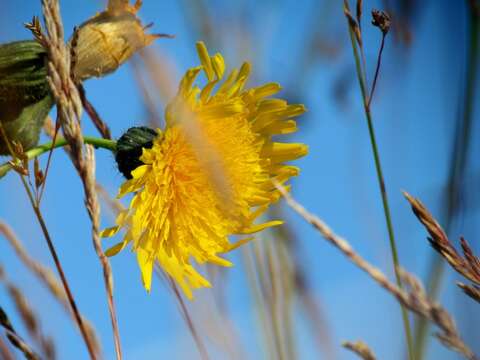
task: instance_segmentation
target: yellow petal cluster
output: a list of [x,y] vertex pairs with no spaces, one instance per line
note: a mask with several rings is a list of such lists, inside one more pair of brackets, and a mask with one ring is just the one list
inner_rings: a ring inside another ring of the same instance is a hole
[[[115,255],[130,243],[137,256],[145,288],[150,291],[153,267],[156,263],[179,284],[188,298],[192,298],[192,288],[211,287],[210,283],[196,271],[191,262],[231,266],[230,262],[220,256],[252,239],[249,235],[269,227],[279,225],[281,221],[257,223],[257,219],[281,196],[272,183],[272,178],[283,184],[291,177],[298,174],[299,168],[284,163],[306,155],[308,150],[305,144],[274,142],[272,136],[296,132],[296,122],[292,119],[305,111],[304,105],[289,105],[285,100],[270,98],[281,89],[275,82],[245,90],[251,67],[247,62],[226,76],[224,58],[219,54],[210,56],[204,44],[198,42],[197,47],[201,65],[187,71],[180,84],[177,95],[166,108],[166,128],[158,133],[151,149],[144,149],[140,160],[145,164],[132,171],[132,179],[126,181],[119,190],[119,198],[130,193],[134,194],[128,209],[119,214],[114,227],[104,230],[103,237],[112,236],[122,228],[126,231],[123,241],[107,251],[107,256]],[[208,80],[202,89],[193,84],[202,70]],[[234,243],[229,240],[230,235],[239,235]]]

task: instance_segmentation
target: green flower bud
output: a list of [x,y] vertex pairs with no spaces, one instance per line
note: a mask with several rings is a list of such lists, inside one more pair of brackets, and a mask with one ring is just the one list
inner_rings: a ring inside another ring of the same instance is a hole
[[139,166],[144,164],[139,158],[142,154],[142,148],[152,148],[154,138],[158,136],[156,131],[147,127],[132,127],[118,139],[115,158],[120,172],[128,179],[132,179],[131,172]]
[[[46,77],[47,73],[45,64],[47,55],[42,46],[35,41],[19,41],[0,45],[0,122],[10,142],[19,142],[26,151],[37,144],[40,132],[46,118],[54,103]],[[3,136],[0,136],[0,155],[10,154]]]

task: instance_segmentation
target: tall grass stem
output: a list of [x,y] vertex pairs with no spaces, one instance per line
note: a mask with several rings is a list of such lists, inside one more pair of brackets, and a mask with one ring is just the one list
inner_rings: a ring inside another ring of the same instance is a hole
[[[349,31],[356,67],[356,71],[362,96],[371,145],[373,153],[377,177],[379,185],[385,218],[388,232],[390,247],[396,282],[400,289],[404,289],[399,272],[400,266],[397,248],[393,228],[386,187],[378,149],[371,112],[369,106],[373,92],[369,96],[367,92],[367,86],[365,76],[362,71],[361,61],[357,45],[353,31],[349,24]],[[414,360],[413,346],[413,342],[407,310],[401,305],[402,318],[407,344],[409,360]],[[375,76],[377,79],[384,42],[383,44],[384,35],[382,41],[382,45],[380,49],[377,68]],[[346,7],[348,5],[345,0]]]

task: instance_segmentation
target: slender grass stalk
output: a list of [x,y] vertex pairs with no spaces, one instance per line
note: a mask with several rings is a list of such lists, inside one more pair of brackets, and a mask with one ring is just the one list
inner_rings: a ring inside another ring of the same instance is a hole
[[[173,291],[178,302],[178,306],[179,306],[184,319],[187,325],[196,345],[202,360],[209,360],[208,351],[207,353],[206,347],[203,342],[194,324],[187,307],[179,291],[177,286],[174,281],[171,277],[167,276],[167,280],[170,286]],[[160,270],[156,269],[158,274]]]
[[258,255],[259,247],[258,242],[254,242],[251,248],[242,248],[242,253],[249,286],[255,305],[255,309],[257,313],[258,324],[262,342],[262,347],[264,358],[275,359],[279,358],[270,326],[271,322],[268,316],[265,303],[266,299],[265,289],[261,288],[259,278],[263,276],[263,269],[256,265],[259,263],[255,260],[260,256]]
[[[370,97],[367,93],[367,88],[365,75],[362,71],[361,60],[352,27],[349,24],[349,30],[354,58],[355,58],[357,76],[363,100],[364,108],[374,160],[381,196],[388,233],[392,260],[395,274],[396,282],[400,289],[404,289],[403,288],[399,271],[400,267],[397,248],[395,240],[388,199],[387,192],[380,159],[370,107],[370,103],[374,88],[373,86]],[[414,360],[413,345],[413,341],[409,323],[409,319],[407,311],[403,305],[401,305],[402,318],[406,337],[409,359]],[[377,80],[384,43],[384,35],[383,35],[381,48],[379,53],[377,66],[374,83],[375,84]],[[346,0],[344,5],[348,8]]]
[[[67,280],[57,253],[47,227],[39,206],[39,203],[35,201],[35,198],[23,174],[22,173],[18,173],[40,226],[49,250],[52,257],[66,294],[69,303],[87,348],[89,355],[92,360],[96,360],[98,358],[95,350],[95,347],[84,323],[79,311]],[[0,134],[3,138],[8,148],[11,155],[15,158],[15,152],[0,122]],[[46,146],[44,152],[51,151],[52,147],[52,143],[48,146]]]
[[[282,316],[288,316],[288,314],[282,314],[281,309],[281,300],[278,295],[283,291],[280,277],[282,276],[279,272],[277,266],[273,253],[274,249],[270,240],[268,243],[264,244],[264,260],[267,274],[267,278],[263,279],[264,285],[267,285],[266,280],[270,279],[270,295],[267,299],[268,303],[268,309],[270,313],[270,317],[272,322],[271,325],[274,337],[275,345],[277,347],[278,355],[278,359],[281,360],[289,359],[286,348],[288,344],[286,342],[283,335],[281,319]],[[285,296],[289,296],[286,293]]]
[[[68,145],[68,143],[63,137],[55,141],[43,144],[35,147],[25,152],[25,156],[30,160],[35,158],[53,149],[63,147]],[[113,152],[116,150],[116,141],[100,138],[84,136],[84,144],[89,144],[94,146],[94,147],[107,149]],[[8,162],[0,165],[0,179],[9,172],[13,167],[11,162]]]
[[[469,52],[467,62],[463,115],[463,119],[458,125],[450,167],[450,172],[448,188],[448,196],[445,214],[445,224],[446,234],[450,233],[455,214],[458,210],[458,206],[461,184],[465,174],[467,157],[470,146],[471,138],[471,131],[473,119],[473,109],[476,92],[475,84],[477,79],[478,65],[479,40],[480,24],[479,17],[474,8],[473,3],[466,7],[470,9],[470,31]],[[445,269],[445,261],[437,253],[433,253],[430,261],[427,278],[427,290],[431,299],[436,299],[439,294]],[[415,324],[414,332],[416,341],[414,351],[417,359],[422,359],[425,357],[427,348],[429,323],[423,318],[418,318]]]

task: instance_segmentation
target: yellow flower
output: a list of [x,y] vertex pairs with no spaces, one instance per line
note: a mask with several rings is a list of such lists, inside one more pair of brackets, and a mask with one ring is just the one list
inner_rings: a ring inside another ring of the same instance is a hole
[[[283,222],[271,221],[256,225],[255,220],[267,210],[270,205],[281,197],[270,180],[275,179],[281,183],[298,174],[299,169],[283,163],[306,155],[308,150],[304,144],[273,142],[272,136],[296,132],[296,122],[291,119],[305,112],[304,105],[288,105],[285,100],[268,98],[280,90],[280,85],[272,83],[249,89],[244,89],[250,70],[250,64],[244,63],[239,70],[233,70],[223,83],[225,64],[221,54],[209,55],[204,44],[199,42],[197,48],[202,65],[188,70],[182,80],[177,95],[166,108],[166,126],[163,132],[158,130],[151,148],[144,148],[139,160],[144,164],[131,171],[132,178],[124,183],[119,190],[119,197],[134,193],[129,209],[120,213],[116,220],[116,226],[105,230],[102,235],[108,238],[124,227],[126,231],[123,241],[107,251],[108,256],[115,255],[131,242],[139,263],[145,288],[150,291],[152,273],[155,262],[180,285],[188,298],[192,298],[191,288],[210,287],[210,283],[196,271],[191,262],[232,266],[230,262],[219,256],[249,241],[252,237],[244,237],[231,244],[229,235],[249,235]],[[192,84],[202,70],[209,81],[202,89]]]

